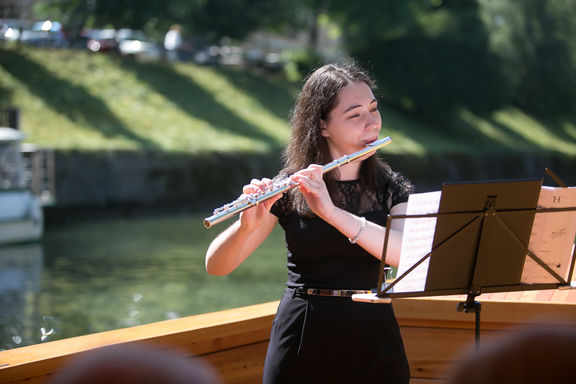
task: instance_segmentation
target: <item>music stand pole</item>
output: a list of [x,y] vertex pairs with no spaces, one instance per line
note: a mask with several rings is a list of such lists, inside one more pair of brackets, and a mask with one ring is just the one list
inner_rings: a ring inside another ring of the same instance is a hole
[[481,302],[474,300],[480,293],[468,293],[467,298],[465,302],[458,303],[457,307],[457,311],[460,312],[464,311],[466,313],[470,312],[475,313],[475,345],[477,349],[479,347],[480,337],[480,324]]

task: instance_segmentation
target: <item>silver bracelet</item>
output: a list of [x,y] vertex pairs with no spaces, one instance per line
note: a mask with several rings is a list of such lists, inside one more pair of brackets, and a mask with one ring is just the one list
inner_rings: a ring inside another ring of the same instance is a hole
[[352,239],[348,238],[351,244],[355,244],[358,241],[359,237],[364,230],[366,225],[366,221],[365,217],[361,217],[361,226],[358,232],[354,238]]

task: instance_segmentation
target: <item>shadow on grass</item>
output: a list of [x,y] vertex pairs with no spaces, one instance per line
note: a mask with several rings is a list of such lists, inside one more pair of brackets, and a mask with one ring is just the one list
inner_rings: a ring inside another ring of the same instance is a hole
[[[529,148],[534,149],[539,149],[534,143],[529,141],[517,132],[512,129],[508,126],[496,120],[488,115],[481,115],[473,114],[474,118],[482,121],[492,127],[507,139],[499,140],[489,136],[478,128],[477,123],[474,124],[459,116],[455,118],[453,127],[449,130],[452,134],[456,134],[462,142],[468,141],[485,148],[490,152],[520,152]],[[485,152],[485,150],[479,150],[479,152]]]
[[128,130],[102,100],[93,96],[83,88],[57,77],[44,67],[20,52],[10,50],[0,49],[1,60],[0,64],[3,68],[26,86],[29,91],[41,99],[57,112],[65,116],[75,123],[86,124],[91,128],[100,132],[107,137],[120,136],[136,143],[142,148],[157,149],[158,147],[155,143]]
[[173,102],[183,111],[195,118],[202,119],[221,130],[244,136],[270,144],[274,148],[279,145],[276,139],[250,124],[218,102],[211,93],[207,92],[188,78],[178,73],[168,65],[160,63],[139,63],[132,60],[122,60],[122,66],[131,72],[140,80],[148,84],[165,97]]
[[576,116],[572,113],[567,113],[563,116],[546,117],[540,118],[544,125],[545,124],[547,129],[555,136],[560,140],[574,143],[576,139],[576,130],[573,132],[569,132],[565,127],[566,124],[576,125]]
[[[513,127],[491,116],[485,115],[475,115],[475,117],[484,121],[506,137],[507,141],[497,141],[486,136],[473,125],[461,119],[458,120],[458,124],[462,128],[466,126],[465,130],[475,131],[477,135],[482,135],[486,140],[486,144],[491,146],[492,149],[504,149],[514,152],[521,151],[558,153],[565,155],[567,149],[559,148],[553,149],[544,144],[528,138],[530,131],[530,127],[523,127],[525,135],[521,133]],[[563,131],[561,127],[562,120],[546,120],[530,115],[528,112],[524,111],[526,117],[534,120],[545,129],[549,138],[561,143],[568,143],[574,141],[567,131]]]
[[288,120],[291,109],[295,102],[297,95],[297,90],[294,86],[294,92],[290,92],[289,83],[285,80],[281,79],[282,74],[270,73],[257,74],[244,70],[240,71],[238,70],[223,68],[219,73],[227,79],[231,83],[242,90],[253,99],[265,104],[268,110],[279,118],[286,121]]

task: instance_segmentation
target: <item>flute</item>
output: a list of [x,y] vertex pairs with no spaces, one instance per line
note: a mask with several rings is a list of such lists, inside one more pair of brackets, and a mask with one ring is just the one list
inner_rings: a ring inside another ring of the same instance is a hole
[[[247,195],[242,195],[237,199],[214,210],[212,216],[205,218],[203,224],[207,229],[218,223],[224,221],[233,216],[243,211],[269,199],[292,189],[299,185],[289,177],[273,183],[263,191]],[[327,164],[322,167],[323,174],[359,158],[367,154],[375,151],[391,142],[391,138],[389,136],[382,139],[370,143],[363,149],[350,155],[346,155]]]

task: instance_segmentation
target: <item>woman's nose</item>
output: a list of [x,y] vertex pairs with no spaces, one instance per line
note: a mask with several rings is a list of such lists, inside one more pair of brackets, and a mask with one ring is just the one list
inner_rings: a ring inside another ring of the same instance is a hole
[[369,130],[380,127],[379,126],[379,121],[378,117],[371,114],[370,113],[365,121],[365,129]]

